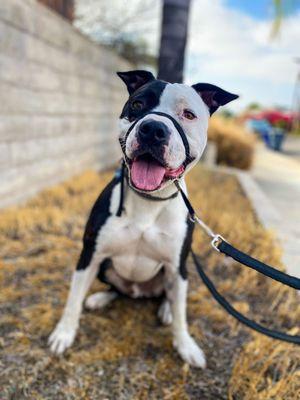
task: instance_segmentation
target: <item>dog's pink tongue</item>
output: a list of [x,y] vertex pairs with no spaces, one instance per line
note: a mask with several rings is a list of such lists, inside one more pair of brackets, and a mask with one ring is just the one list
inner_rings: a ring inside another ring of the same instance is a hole
[[137,159],[133,161],[131,169],[131,177],[132,181],[136,188],[141,190],[152,191],[157,189],[161,184],[163,180],[166,170],[164,167],[154,160],[149,160]]

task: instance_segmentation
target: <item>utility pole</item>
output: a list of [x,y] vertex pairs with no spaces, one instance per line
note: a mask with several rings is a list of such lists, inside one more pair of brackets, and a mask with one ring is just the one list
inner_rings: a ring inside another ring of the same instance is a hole
[[172,83],[177,82],[181,83],[183,80],[183,73],[185,53],[187,38],[189,13],[191,0],[164,0],[163,5],[163,13],[161,35],[159,59],[158,78],[168,81]]

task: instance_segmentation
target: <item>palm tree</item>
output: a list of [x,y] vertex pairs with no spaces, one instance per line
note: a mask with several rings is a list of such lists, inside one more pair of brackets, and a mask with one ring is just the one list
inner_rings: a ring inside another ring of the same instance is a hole
[[299,0],[292,0],[288,1],[278,0],[272,0],[274,12],[275,14],[271,35],[271,37],[275,37],[279,32],[281,28],[281,25],[283,20],[289,13],[293,12],[296,8],[297,2],[299,5]]
[[275,15],[275,16],[271,33],[271,37],[275,37],[278,33],[279,32],[283,16],[283,5],[281,0],[273,0],[273,4]]
[[190,6],[190,0],[164,0],[163,5],[163,13],[161,37],[159,59],[158,78],[172,82],[182,82],[183,78],[184,58],[187,39],[188,21]]

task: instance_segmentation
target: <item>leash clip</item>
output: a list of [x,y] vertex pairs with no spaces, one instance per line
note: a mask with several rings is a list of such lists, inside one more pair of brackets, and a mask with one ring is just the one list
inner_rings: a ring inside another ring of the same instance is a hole
[[196,221],[195,215],[193,215],[189,213],[188,212],[188,217],[191,222],[193,223],[197,222]]
[[212,247],[217,251],[220,252],[218,246],[221,242],[226,240],[219,234],[217,234],[200,218],[198,216],[180,185],[178,179],[175,179],[174,182],[178,190],[181,194],[184,202],[188,210],[189,215],[189,219],[194,223],[197,223],[208,236],[212,239],[211,242]]
[[223,241],[225,241],[225,240],[220,234],[216,234],[213,238],[211,242],[211,246],[217,251],[220,252],[219,247],[218,249],[218,245]]

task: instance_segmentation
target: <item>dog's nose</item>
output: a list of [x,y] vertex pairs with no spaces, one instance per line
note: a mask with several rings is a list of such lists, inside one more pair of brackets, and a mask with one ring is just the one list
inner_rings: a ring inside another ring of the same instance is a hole
[[153,144],[166,144],[168,141],[170,134],[168,127],[163,123],[159,121],[148,120],[141,123],[141,124],[138,131],[138,137],[142,143]]

